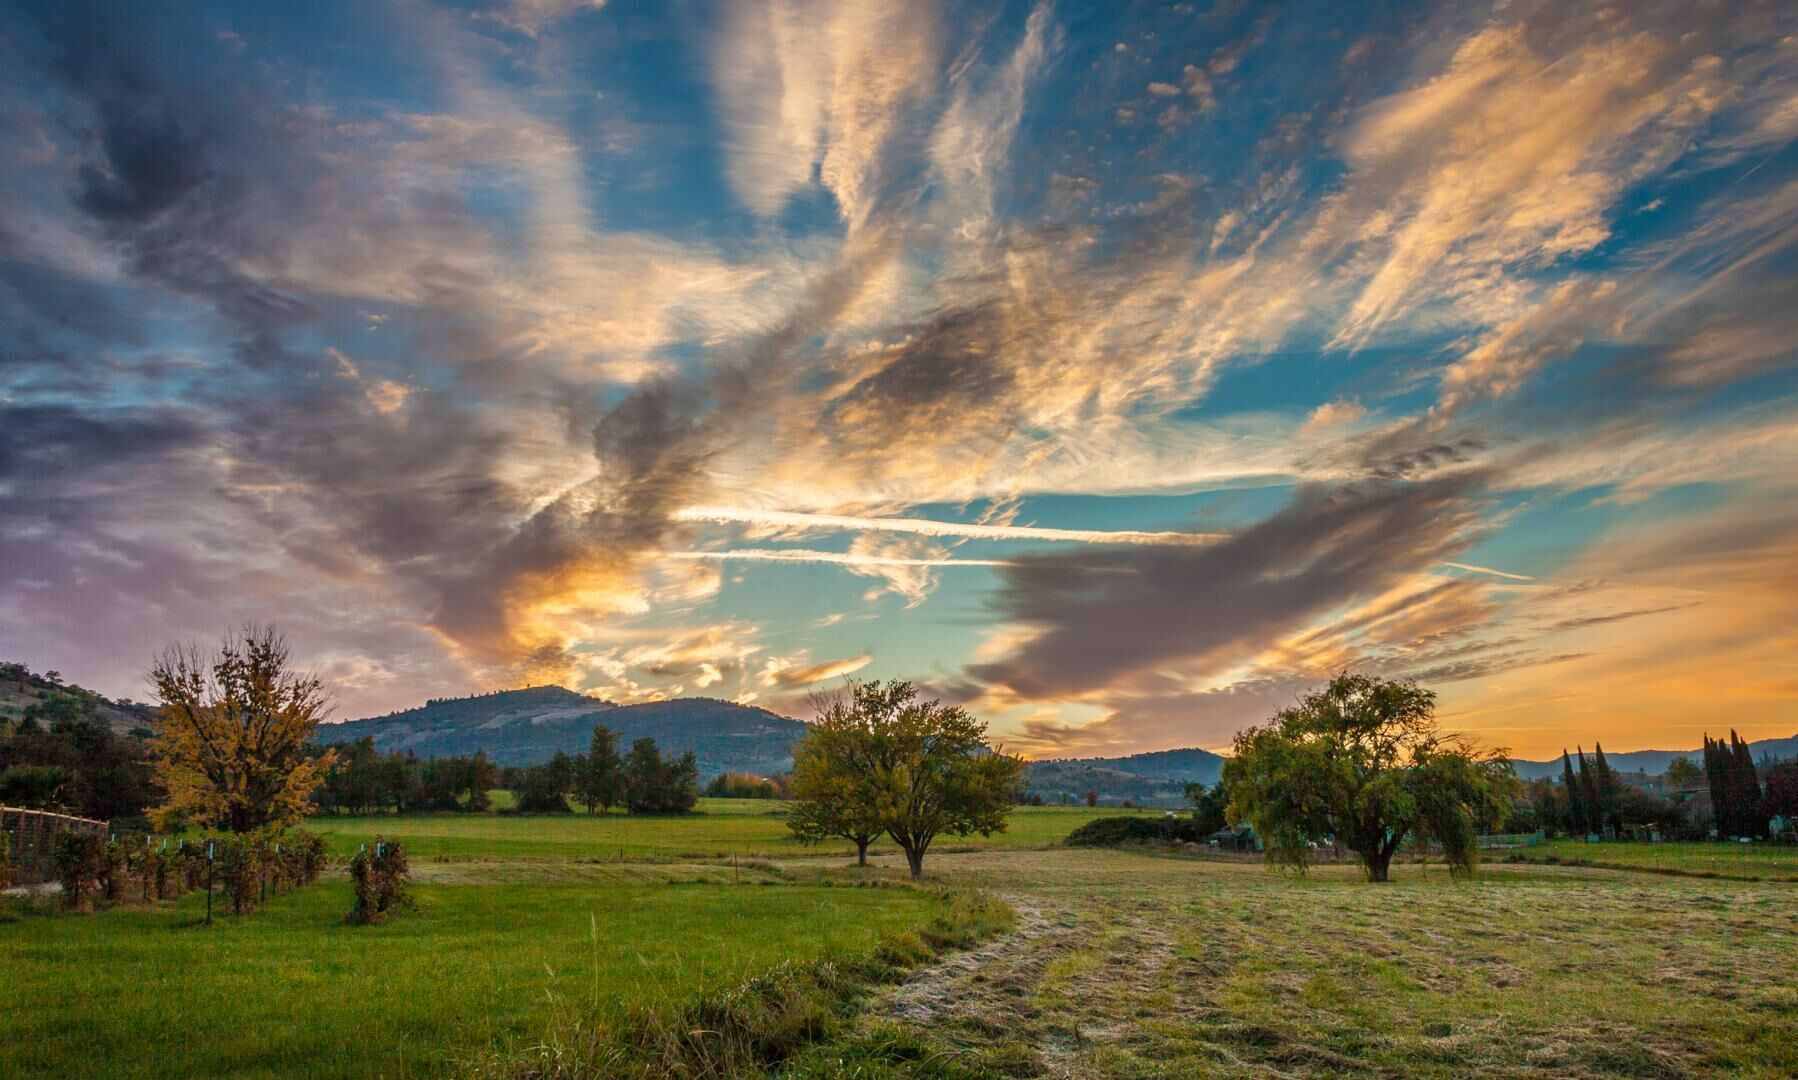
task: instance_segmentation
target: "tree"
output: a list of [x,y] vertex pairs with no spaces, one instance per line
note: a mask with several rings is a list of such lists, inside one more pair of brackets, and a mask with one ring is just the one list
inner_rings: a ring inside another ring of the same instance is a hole
[[1767,770],[1764,801],[1764,817],[1782,816],[1791,821],[1798,821],[1798,758],[1775,762]]
[[1686,756],[1674,757],[1669,763],[1665,775],[1668,788],[1675,791],[1696,787],[1704,778],[1704,772]]
[[608,810],[623,799],[623,779],[622,760],[617,751],[615,735],[605,725],[595,725],[588,753],[576,759],[575,793],[577,798],[591,814],[597,809]]
[[527,813],[566,813],[569,809],[567,797],[574,781],[574,762],[563,752],[558,751],[547,764],[529,766],[521,770],[517,787],[517,810]]
[[1563,786],[1565,791],[1567,806],[1566,818],[1569,831],[1583,836],[1589,832],[1589,822],[1581,792],[1580,782],[1574,771],[1569,755],[1563,750]]
[[159,829],[184,822],[241,832],[295,823],[306,814],[310,796],[336,758],[331,751],[315,758],[307,750],[319,723],[328,714],[328,697],[318,677],[293,670],[288,646],[276,627],[251,625],[239,635],[227,635],[217,653],[209,656],[193,645],[169,647],[154,664],[149,675],[160,701],[152,743],[157,778],[167,794],[164,803],[151,813]]
[[[826,731],[833,733],[803,752],[813,770],[837,779],[840,799],[854,817],[839,823],[876,823],[905,853],[911,877],[918,880],[929,847],[939,835],[991,834],[1003,830],[1022,773],[1023,761],[992,749],[985,741],[985,725],[960,708],[921,698],[913,683],[895,680],[884,683],[851,683],[846,699],[838,697],[832,707],[839,709]],[[802,751],[795,749],[795,791],[804,805],[799,765]],[[799,746],[803,747],[821,732],[816,724]],[[825,835],[844,835],[834,829]]]
[[872,727],[866,718],[891,712],[897,706],[890,688],[878,683],[851,683],[846,694],[817,694],[811,699],[817,717],[804,738],[795,747],[791,789],[796,800],[786,819],[789,828],[802,843],[815,844],[833,836],[847,840],[856,846],[858,866],[867,866],[867,847],[886,830],[877,812]]
[[1315,843],[1332,838],[1362,858],[1369,881],[1388,881],[1390,860],[1408,835],[1442,844],[1452,873],[1470,875],[1477,865],[1476,830],[1501,821],[1517,786],[1513,770],[1502,752],[1479,753],[1464,738],[1439,734],[1433,716],[1434,694],[1409,680],[1395,681],[1344,673],[1263,724],[1238,734],[1233,757],[1224,764],[1224,780],[1231,792],[1229,817],[1250,822],[1265,842],[1270,860],[1303,869]]
[[631,813],[686,813],[692,810],[698,799],[698,769],[696,756],[690,750],[677,759],[668,759],[661,754],[654,739],[645,737],[635,741],[624,765],[623,783],[626,808]]
[[1201,838],[1216,833],[1229,825],[1227,812],[1229,796],[1227,787],[1221,782],[1209,787],[1201,783],[1188,783],[1185,789],[1187,797],[1194,805],[1195,830]]

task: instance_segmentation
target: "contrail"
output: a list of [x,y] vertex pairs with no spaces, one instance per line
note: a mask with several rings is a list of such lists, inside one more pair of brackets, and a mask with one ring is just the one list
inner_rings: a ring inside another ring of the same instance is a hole
[[1441,565],[1465,571],[1487,574],[1510,579],[1524,581],[1531,581],[1536,579],[1530,576],[1522,575],[1476,565],[1444,561]]
[[868,517],[710,507],[684,509],[676,514],[677,520],[753,524],[805,528],[897,532],[928,536],[994,540],[1029,540],[1078,543],[1184,546],[1211,544],[1227,538],[1229,534],[1159,531],[1062,529],[1030,526],[985,525],[912,518]]
[[866,567],[1013,566],[1013,562],[1005,560],[894,557],[805,549],[736,549],[720,551],[684,551],[667,553],[666,558],[696,561],[717,561],[734,560],[797,563],[811,563]]

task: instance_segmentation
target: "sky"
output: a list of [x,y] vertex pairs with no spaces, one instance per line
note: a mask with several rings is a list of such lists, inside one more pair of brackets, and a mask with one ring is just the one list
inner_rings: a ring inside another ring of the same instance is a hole
[[161,646],[272,620],[334,689],[340,719],[486,689],[555,682],[621,702],[704,694],[806,716],[808,696],[854,678],[906,678],[981,715],[1008,748],[1038,757],[1218,746],[1343,669],[1418,680],[1436,691],[1444,725],[1533,758],[1573,745],[1686,748],[1731,726],[1750,739],[1798,732],[1798,9],[1783,3],[1463,4],[628,2],[0,3],[0,654],[120,697],[147,697],[143,673]]

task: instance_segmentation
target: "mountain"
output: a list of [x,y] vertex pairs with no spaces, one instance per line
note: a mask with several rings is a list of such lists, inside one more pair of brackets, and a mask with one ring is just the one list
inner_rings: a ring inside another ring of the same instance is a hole
[[623,706],[555,686],[542,686],[456,699],[433,699],[421,707],[373,718],[323,725],[317,734],[320,742],[333,745],[371,735],[378,750],[411,751],[420,757],[468,755],[480,750],[500,764],[517,765],[545,762],[558,750],[571,754],[586,752],[594,725],[603,723],[617,735],[621,754],[639,737],[653,737],[664,752],[695,752],[703,779],[728,771],[765,775],[790,769],[792,748],[807,728],[802,723],[758,708],[707,698],[685,698]]
[[1028,791],[1050,803],[1083,802],[1088,791],[1095,792],[1100,802],[1113,805],[1127,799],[1144,806],[1176,806],[1186,804],[1185,785],[1192,782],[1215,784],[1221,773],[1223,757],[1201,749],[1179,749],[1144,753],[1116,758],[1052,759],[1029,762],[1024,773]]
[[[1613,769],[1622,772],[1645,772],[1651,775],[1664,773],[1672,759],[1683,756],[1702,766],[1703,749],[1681,750],[1647,750],[1605,754],[1607,761]],[[1798,757],[1798,735],[1786,738],[1766,739],[1749,743],[1751,754],[1757,763],[1764,759],[1777,760]],[[1559,777],[1562,771],[1561,759],[1557,757],[1546,761],[1515,761],[1516,773],[1524,780]]]

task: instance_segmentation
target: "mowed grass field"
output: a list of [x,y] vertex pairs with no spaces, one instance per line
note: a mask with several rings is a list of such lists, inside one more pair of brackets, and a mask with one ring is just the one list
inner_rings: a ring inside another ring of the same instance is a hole
[[[697,813],[671,817],[629,816],[622,813],[526,815],[492,813],[408,815],[326,816],[312,819],[306,825],[328,837],[332,854],[345,858],[378,836],[403,841],[414,860],[566,860],[609,861],[853,854],[853,847],[840,839],[811,847],[798,843],[785,824],[785,806],[772,800],[701,799]],[[1072,830],[1098,816],[1159,811],[1022,806],[1012,813],[1006,831],[990,836],[940,837],[932,851],[1046,847],[1060,842]],[[877,852],[897,850],[884,839],[870,849]]]
[[1154,1080],[1205,1076],[1634,1077],[1798,1077],[1798,891],[1786,884],[1722,881],[1556,866],[1488,865],[1472,883],[1453,883],[1442,869],[1403,866],[1391,885],[1368,886],[1351,866],[1322,867],[1301,878],[1249,864],[1114,852],[1063,851],[958,854],[939,861],[938,873],[1001,891],[1022,908],[1019,930],[966,963],[898,988],[841,1037],[813,1051],[800,1075],[841,1077],[1049,1075]]
[[198,926],[204,895],[148,909],[117,909],[90,916],[29,915],[0,920],[0,1076],[11,1078],[345,1078],[454,1076],[470,1058],[540,1038],[552,1017],[574,1005],[606,1017],[638,1005],[677,1003],[732,986],[783,961],[866,953],[883,933],[917,926],[939,901],[927,890],[790,883],[763,872],[689,868],[625,869],[581,880],[418,886],[417,909],[376,927],[347,926],[350,886],[339,877],[273,900],[260,913]]

